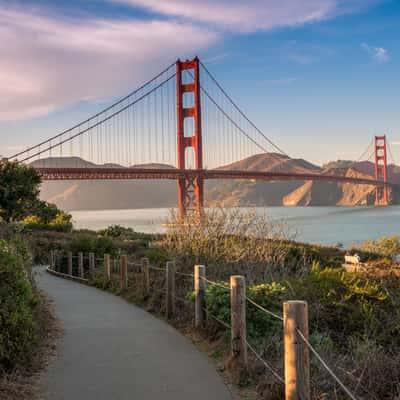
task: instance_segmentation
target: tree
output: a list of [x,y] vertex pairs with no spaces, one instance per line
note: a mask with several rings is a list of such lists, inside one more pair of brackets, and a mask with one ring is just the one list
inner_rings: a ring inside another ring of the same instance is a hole
[[32,215],[37,216],[40,221],[44,224],[48,224],[52,221],[56,219],[60,212],[56,205],[39,200],[37,200],[33,206],[33,209],[29,211]]
[[4,160],[0,162],[0,217],[7,222],[19,220],[32,213],[32,211],[38,203],[39,188],[41,181],[40,175],[31,167],[16,162],[12,162]]

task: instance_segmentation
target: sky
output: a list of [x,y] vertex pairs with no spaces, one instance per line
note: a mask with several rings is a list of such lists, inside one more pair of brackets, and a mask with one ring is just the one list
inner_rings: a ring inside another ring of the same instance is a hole
[[140,0],[0,0],[0,154],[6,156],[58,133],[91,115],[133,89],[178,58],[187,58],[197,55],[258,127],[292,157],[303,158],[319,164],[338,159],[357,159],[375,134],[387,134],[395,156],[400,162],[400,116],[398,102],[400,90],[400,1],[394,0]]

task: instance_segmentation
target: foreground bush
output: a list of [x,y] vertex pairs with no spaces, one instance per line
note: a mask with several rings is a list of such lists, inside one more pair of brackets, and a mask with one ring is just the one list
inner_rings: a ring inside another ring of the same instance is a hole
[[40,216],[35,215],[31,215],[27,217],[22,221],[25,229],[36,230],[42,230],[62,232],[71,232],[73,227],[72,220],[72,216],[66,212],[58,211],[54,217],[48,221],[43,220]]
[[80,252],[86,253],[86,254],[91,252],[95,253],[96,257],[103,257],[104,254],[116,255],[117,249],[113,240],[109,237],[101,236],[97,236],[92,234],[84,233],[76,233],[73,237],[69,247],[73,254],[76,254]]
[[213,279],[223,280],[234,274],[245,275],[249,283],[260,283],[295,274],[300,276],[308,272],[313,261],[318,261],[329,267],[340,267],[343,260],[343,253],[338,249],[297,243],[293,241],[296,235],[284,222],[272,220],[264,215],[259,215],[255,210],[229,209],[216,209],[206,210],[200,219],[196,216],[189,216],[180,220],[175,214],[171,214],[166,235],[159,243],[161,248],[166,251],[170,259],[174,259],[182,266],[192,265],[200,263],[207,265],[209,276]]
[[[396,399],[400,387],[399,358],[400,342],[399,336],[400,318],[397,307],[400,302],[400,294],[398,290],[400,279],[396,277],[382,278],[346,272],[337,268],[321,268],[318,263],[314,263],[309,272],[302,276],[290,277],[269,283],[247,286],[247,297],[277,315],[282,315],[282,303],[287,300],[306,300],[309,305],[310,331],[310,340],[321,355],[350,388],[358,387],[358,392],[366,399]],[[282,322],[247,302],[246,310],[248,338],[263,356],[283,374],[283,351]],[[206,289],[206,306],[209,314],[230,325],[230,297],[229,284],[219,281],[216,285],[208,285]],[[318,383],[312,399],[341,399],[342,397],[325,397],[337,390],[332,379],[316,364],[312,365],[312,373]]]
[[18,364],[26,362],[30,357],[33,349],[38,339],[38,326],[35,313],[39,300],[38,296],[34,292],[29,277],[28,267],[30,260],[27,249],[22,242],[14,240],[10,243],[0,239],[0,368],[4,370],[10,370]]
[[388,237],[383,237],[377,240],[372,240],[364,241],[362,246],[362,250],[372,253],[391,258],[395,256],[400,255],[400,236],[395,235]]

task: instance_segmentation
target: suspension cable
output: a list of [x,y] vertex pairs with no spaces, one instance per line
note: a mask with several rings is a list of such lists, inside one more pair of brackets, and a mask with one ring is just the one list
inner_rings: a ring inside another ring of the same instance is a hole
[[84,121],[79,123],[72,127],[36,145],[19,152],[8,158],[14,159],[21,155],[29,152],[39,147],[48,143],[53,140],[62,136],[87,123],[104,113],[105,113],[116,106],[122,103],[126,100],[133,96],[141,90],[152,83],[161,76],[170,70],[175,64],[175,61],[154,77],[146,82],[138,88],[133,91],[113,104],[105,108],[91,117],[90,117]]
[[203,67],[206,72],[217,86],[231,103],[235,108],[250,125],[271,145],[280,153],[287,156],[287,157],[292,158],[284,151],[265,135],[247,116],[238,106],[222,87],[216,79],[202,62],[200,62],[201,66]]
[[[117,111],[91,126],[66,139],[55,145],[52,145],[43,150],[39,151],[34,154],[27,157],[19,161],[24,162],[33,158],[45,152],[50,151],[55,148],[61,145],[82,135],[92,129],[100,125],[118,115],[130,107],[136,104],[142,100],[168,82],[177,75],[175,73],[137,99]],[[36,148],[37,146],[33,147]]]

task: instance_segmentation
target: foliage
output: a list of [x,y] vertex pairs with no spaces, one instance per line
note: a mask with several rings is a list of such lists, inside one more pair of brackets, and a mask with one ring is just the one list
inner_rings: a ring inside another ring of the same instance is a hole
[[[281,330],[281,325],[280,321],[263,312],[248,302],[246,311],[247,317],[247,330],[250,338],[258,340],[263,340],[268,336],[272,336]],[[206,305],[207,311],[222,321],[228,324],[230,323],[230,290],[228,284],[219,281],[217,285],[209,285],[206,289]],[[248,298],[268,309],[280,313],[281,304],[285,296],[287,289],[280,283],[274,282],[270,284],[266,284],[250,286],[247,291]]]
[[104,254],[110,254],[111,256],[115,256],[117,252],[116,246],[111,238],[102,236],[98,236],[84,233],[76,233],[73,237],[69,246],[70,251],[72,251],[75,255],[79,252],[88,253],[93,252],[98,257],[103,257]]
[[34,206],[32,210],[33,215],[38,217],[39,221],[44,224],[49,224],[56,219],[60,212],[56,205],[39,200],[37,200],[34,204]]
[[372,253],[378,254],[382,256],[388,257],[392,257],[400,255],[400,236],[395,235],[388,237],[383,237],[377,240],[372,240],[364,241],[362,245],[362,250]]
[[30,215],[24,218],[23,222],[25,229],[38,230],[47,230],[61,232],[71,232],[73,227],[72,220],[72,216],[65,212],[61,211],[57,211],[53,219],[49,220],[43,220],[40,216],[36,215]]
[[165,252],[160,249],[156,248],[151,248],[146,250],[145,249],[144,256],[148,258],[151,264],[159,265],[163,265],[164,264],[169,260],[168,256]]
[[66,232],[70,232],[72,229],[72,216],[65,212],[62,211],[58,212],[55,218],[49,222],[48,226],[58,231]]
[[41,182],[39,174],[31,167],[15,162],[4,161],[0,163],[0,217],[7,222],[19,220],[30,214],[36,205],[39,192],[39,186]]
[[309,273],[300,279],[290,279],[288,283],[291,289],[291,299],[302,299],[308,301],[310,308],[311,328],[323,333],[342,344],[346,337],[365,334],[375,336],[379,330],[381,321],[389,311],[391,307],[387,291],[380,280],[371,278],[355,273],[348,273],[339,269],[321,268],[317,262]]
[[269,220],[266,216],[260,215],[254,210],[226,209],[216,209],[206,210],[202,216],[190,215],[182,219],[171,213],[167,233],[159,245],[166,250],[169,256],[184,265],[192,265],[198,263],[203,263],[213,267],[220,273],[216,278],[221,279],[227,278],[220,272],[227,271],[237,273],[246,274],[250,281],[254,281],[257,277],[262,281],[269,279],[273,273],[279,273],[284,270],[286,257],[288,253],[286,242],[293,237],[286,225],[280,222]]
[[30,281],[28,275],[27,267],[30,262],[29,254],[25,244],[21,241],[15,239],[8,243],[4,240],[0,240],[0,351],[0,366],[6,370],[13,368],[19,363],[25,362],[29,357],[38,337],[38,326],[35,314],[35,310],[39,302],[38,296],[34,292]]
[[131,228],[124,227],[120,225],[112,225],[103,230],[100,230],[98,233],[99,235],[116,239],[127,240],[150,240],[153,235],[137,232],[136,232]]

